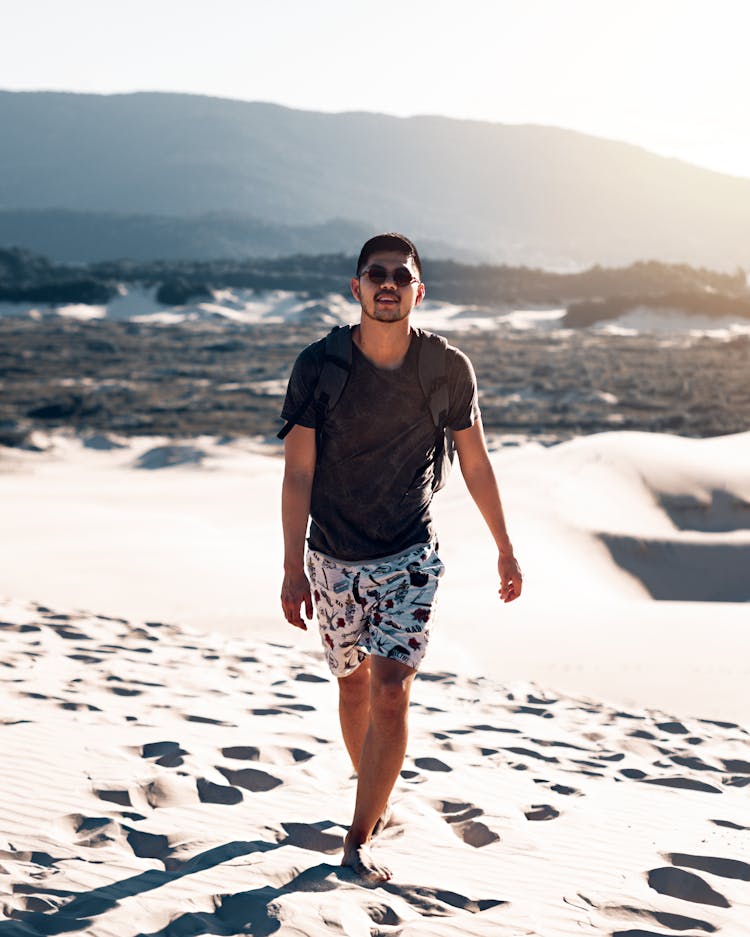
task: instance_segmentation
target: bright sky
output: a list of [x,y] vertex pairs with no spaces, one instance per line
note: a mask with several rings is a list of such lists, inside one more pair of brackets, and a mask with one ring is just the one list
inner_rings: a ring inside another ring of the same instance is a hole
[[270,101],[297,108],[326,111],[365,110],[399,115],[434,114],[499,122],[548,124],[635,143],[655,151],[726,172],[750,177],[750,0],[379,0],[378,4],[341,0],[189,0],[0,0],[0,89],[117,92],[140,90],[179,91],[250,100]]

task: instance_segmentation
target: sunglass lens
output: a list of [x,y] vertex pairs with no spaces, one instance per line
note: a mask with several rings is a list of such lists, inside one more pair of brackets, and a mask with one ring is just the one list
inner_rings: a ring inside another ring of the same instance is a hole
[[402,266],[396,269],[393,274],[393,279],[396,285],[401,288],[409,285],[412,281],[412,274],[407,268]]
[[374,284],[379,285],[385,282],[387,276],[387,272],[384,267],[377,265],[372,265],[366,272],[369,280]]

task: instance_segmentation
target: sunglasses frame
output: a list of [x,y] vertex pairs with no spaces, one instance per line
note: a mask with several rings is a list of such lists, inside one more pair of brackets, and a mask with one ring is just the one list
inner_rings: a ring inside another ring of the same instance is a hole
[[[416,278],[404,264],[390,271],[381,264],[374,264],[367,267],[359,273],[359,278],[366,277],[374,286],[382,286],[387,280],[391,279],[398,288],[404,288],[412,284],[421,282],[417,276]],[[409,276],[409,280],[400,284],[396,278],[396,274],[400,271],[405,271]],[[383,276],[381,280],[379,275],[376,279],[371,276],[373,270],[383,271]]]

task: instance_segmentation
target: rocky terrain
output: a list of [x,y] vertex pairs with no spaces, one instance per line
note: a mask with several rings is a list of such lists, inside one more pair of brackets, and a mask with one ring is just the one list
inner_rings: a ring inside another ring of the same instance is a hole
[[[130,321],[10,318],[0,319],[0,444],[29,445],[32,430],[71,427],[78,431],[185,438],[200,434],[273,437],[280,425],[278,415],[289,371],[300,348],[324,334],[327,327],[244,325],[210,321],[169,326]],[[588,331],[566,330],[547,332],[499,330],[452,333],[450,339],[471,357],[477,372],[486,431],[495,438],[522,435],[547,443],[611,429],[631,429],[703,437],[746,431],[750,425],[750,337],[741,335],[726,340],[652,335],[609,335]]]

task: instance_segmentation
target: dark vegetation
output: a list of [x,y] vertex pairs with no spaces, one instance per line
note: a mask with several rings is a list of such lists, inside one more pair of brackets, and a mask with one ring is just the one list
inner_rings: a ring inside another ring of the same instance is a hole
[[[638,305],[678,308],[706,315],[750,317],[750,296],[744,271],[728,274],[682,265],[642,262],[624,268],[610,269],[597,266],[581,272],[562,274],[525,267],[478,265],[425,259],[424,276],[432,299],[502,308],[523,304],[546,306],[568,306],[566,325],[577,326],[616,316]],[[125,260],[78,265],[56,264],[27,250],[0,248],[0,300],[12,302],[67,303],[104,303],[115,294],[118,282],[157,288],[159,302],[177,305],[209,296],[212,288],[233,287],[259,290],[284,289],[319,297],[331,293],[348,293],[348,283],[355,267],[355,257],[342,254],[202,262],[159,261],[137,262]]]
[[746,291],[733,295],[705,291],[699,292],[671,291],[654,294],[611,296],[605,299],[594,299],[573,303],[568,306],[564,322],[565,327],[580,328],[589,326],[601,321],[611,320],[640,307],[664,311],[676,311],[684,314],[737,319],[750,317],[750,294]]

